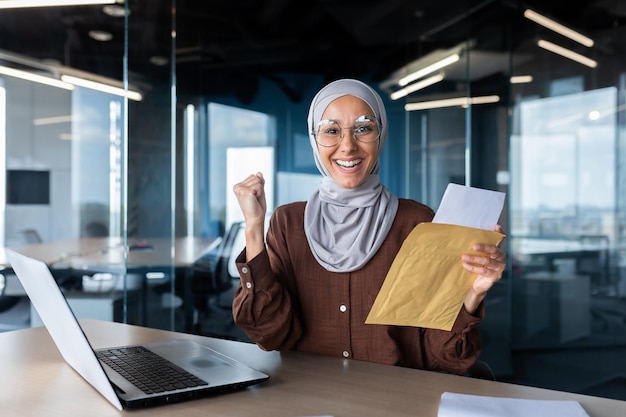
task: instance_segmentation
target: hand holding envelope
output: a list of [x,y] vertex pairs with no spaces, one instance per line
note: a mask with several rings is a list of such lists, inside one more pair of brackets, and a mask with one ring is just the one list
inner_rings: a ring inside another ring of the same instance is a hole
[[447,330],[451,329],[467,294],[477,275],[462,268],[461,255],[472,254],[472,246],[478,243],[497,244],[505,235],[491,230],[497,222],[504,204],[504,193],[462,186],[455,184],[449,184],[433,223],[422,223],[415,227],[404,242],[391,267],[365,323],[412,326]]

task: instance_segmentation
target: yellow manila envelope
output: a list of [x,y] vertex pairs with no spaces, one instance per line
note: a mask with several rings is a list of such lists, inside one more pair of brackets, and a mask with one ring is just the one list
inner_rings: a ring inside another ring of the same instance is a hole
[[495,244],[505,235],[498,232],[463,226],[439,223],[420,223],[412,231],[406,239],[394,260],[366,320],[366,324],[380,324],[421,327],[447,330],[451,329],[463,304],[465,298],[477,275],[463,268],[461,256],[465,254],[474,254],[473,245],[478,243]]

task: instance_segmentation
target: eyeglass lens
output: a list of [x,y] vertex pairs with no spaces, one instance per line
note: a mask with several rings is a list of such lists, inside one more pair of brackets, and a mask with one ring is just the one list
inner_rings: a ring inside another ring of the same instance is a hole
[[342,128],[340,124],[335,120],[327,119],[319,122],[316,133],[316,140],[320,145],[328,147],[338,144],[343,139],[343,130],[349,129],[356,140],[367,143],[376,141],[379,136],[379,125],[377,119],[373,117],[363,115],[356,119],[353,126]]

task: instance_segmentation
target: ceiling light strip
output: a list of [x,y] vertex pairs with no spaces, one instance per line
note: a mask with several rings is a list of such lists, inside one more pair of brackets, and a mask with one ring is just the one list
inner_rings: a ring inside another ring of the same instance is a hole
[[444,74],[438,74],[433,76],[417,82],[394,92],[390,96],[391,100],[396,100],[414,92],[425,88],[441,81],[444,79]]
[[597,61],[593,60],[582,55],[548,41],[542,40],[540,39],[537,43],[539,47],[547,50],[587,66],[593,68],[597,67]]
[[18,70],[8,67],[0,66],[0,74],[12,77],[34,82],[51,86],[68,90],[73,90],[74,86],[66,82],[53,78],[39,75],[24,71]]
[[126,96],[131,100],[140,101],[142,100],[142,95],[138,92],[130,90],[126,91],[125,89],[80,78],[67,75],[62,75],[61,80],[74,85],[99,91],[123,97]]
[[516,76],[511,76],[510,79],[510,83],[513,84],[517,84],[530,83],[534,80],[533,79],[532,75],[520,75]]
[[73,118],[71,115],[67,115],[63,116],[56,116],[48,117],[33,119],[33,125],[40,126],[45,125],[65,123],[69,123],[72,122]]
[[39,7],[54,7],[67,6],[90,5],[115,4],[117,0],[2,0],[0,3],[0,9],[24,8]]
[[405,86],[414,81],[420,78],[436,71],[454,63],[460,60],[460,56],[457,52],[444,58],[436,62],[418,70],[411,73],[406,76],[401,78],[397,83],[401,86]]
[[491,96],[469,97],[462,97],[429,101],[413,103],[407,103],[404,107],[406,111],[412,111],[459,106],[466,107],[470,105],[479,104],[487,104],[499,102],[500,98],[498,95],[489,95]]
[[587,47],[591,47],[594,45],[594,41],[588,37],[581,34],[546,17],[532,10],[528,9],[524,11],[524,17],[525,17],[551,30],[577,42]]

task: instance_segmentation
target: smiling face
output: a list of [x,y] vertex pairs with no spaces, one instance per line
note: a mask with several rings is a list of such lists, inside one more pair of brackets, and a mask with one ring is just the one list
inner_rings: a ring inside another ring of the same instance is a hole
[[[378,158],[379,140],[368,143],[364,143],[356,140],[349,129],[344,129],[343,137],[338,144],[328,147],[317,145],[321,161],[337,184],[345,188],[355,188],[362,184],[370,173]],[[336,99],[327,106],[321,118],[323,120],[335,120],[341,127],[346,128],[354,126],[355,120],[361,116],[375,117],[373,111],[365,101],[351,95],[347,95]]]

